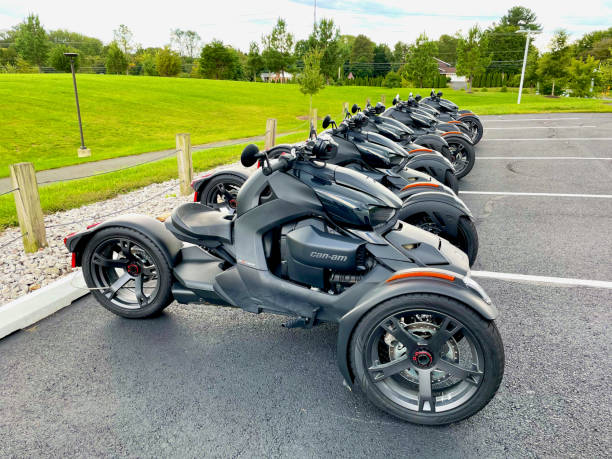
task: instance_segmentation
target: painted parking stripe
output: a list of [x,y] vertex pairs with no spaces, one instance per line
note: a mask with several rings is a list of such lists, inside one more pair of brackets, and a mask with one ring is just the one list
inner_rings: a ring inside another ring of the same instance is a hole
[[612,137],[598,137],[590,138],[586,137],[572,138],[561,138],[556,137],[552,138],[498,138],[494,139],[486,138],[481,142],[504,141],[569,141],[573,140],[584,141],[589,140],[587,141],[596,140],[608,141],[612,140]]
[[580,194],[558,193],[541,193],[519,192],[503,192],[481,191],[459,191],[460,194],[483,195],[491,195],[524,196],[551,197],[559,197],[582,198],[593,198],[612,199],[612,195],[602,194]]
[[477,160],[612,160],[612,157],[586,157],[564,156],[500,156],[477,156]]
[[571,125],[569,126],[541,126],[519,127],[486,127],[486,131],[493,130],[515,130],[536,129],[551,129],[564,128],[562,129],[571,128],[597,128],[597,126],[591,125]]
[[586,118],[570,117],[565,118],[545,118],[523,119],[485,119],[485,123],[498,121],[501,122],[514,122],[537,121],[552,121],[575,120],[579,120],[594,119],[592,118]]
[[612,282],[595,280],[570,278],[529,275],[483,271],[471,271],[472,277],[496,279],[511,281],[523,282],[546,283],[567,286],[579,286],[599,288],[612,289]]

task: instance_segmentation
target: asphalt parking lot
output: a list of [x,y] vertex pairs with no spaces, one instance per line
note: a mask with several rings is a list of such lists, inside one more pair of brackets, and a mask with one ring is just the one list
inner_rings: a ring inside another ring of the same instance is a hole
[[[528,283],[486,278],[479,280],[502,312],[498,322],[506,349],[506,373],[497,397],[482,411],[468,420],[446,427],[430,428],[403,423],[375,409],[360,393],[347,391],[335,363],[335,327],[327,325],[308,330],[281,328],[282,318],[214,307],[171,305],[158,320],[126,321],[103,310],[89,295],[27,330],[0,340],[0,456],[46,456],[367,457],[608,457],[612,448],[610,379],[612,344],[610,336],[612,289],[546,283],[548,276],[612,282],[612,114],[540,114],[485,117],[485,137],[477,147],[478,158],[473,172],[461,181],[462,197],[476,216],[481,248],[474,270],[535,276]],[[481,193],[523,193],[527,195]]]

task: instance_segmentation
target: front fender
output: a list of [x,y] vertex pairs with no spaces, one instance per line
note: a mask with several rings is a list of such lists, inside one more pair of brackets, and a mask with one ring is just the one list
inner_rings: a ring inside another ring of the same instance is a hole
[[443,148],[446,147],[448,148],[448,144],[443,137],[436,134],[424,134],[419,136],[414,139],[414,143],[427,147],[440,152],[443,151]]
[[83,253],[87,244],[94,234],[103,229],[111,227],[119,227],[128,228],[140,232],[157,244],[166,258],[170,266],[174,266],[177,257],[184,244],[177,239],[165,228],[164,224],[154,218],[145,215],[137,214],[128,214],[113,218],[104,222],[88,228],[84,231],[71,235],[66,238],[65,244],[68,250],[74,254],[75,266],[81,266],[82,258]]
[[450,161],[439,153],[426,153],[424,154],[420,154],[411,158],[405,166],[410,168],[425,172],[440,182],[444,183],[447,170],[454,173],[454,167]]
[[[431,293],[448,297],[457,300],[475,311],[487,320],[494,320],[498,315],[498,309],[475,290],[466,285],[466,278],[448,270],[427,268],[428,271],[446,275],[455,278],[452,281],[430,277],[409,277],[391,282],[383,282],[373,289],[350,311],[340,318],[339,323],[337,342],[337,364],[347,384],[352,384],[354,378],[350,368],[349,348],[352,335],[361,318],[377,305],[385,301],[398,296],[409,294]],[[419,267],[395,273],[399,274],[422,271]]]
[[471,138],[466,134],[462,132],[458,131],[449,131],[451,132],[446,132],[441,135],[444,137],[447,142],[451,141],[454,138],[460,138],[468,143],[473,146],[473,142]]
[[473,221],[474,218],[472,213],[461,199],[453,195],[442,192],[432,191],[428,191],[409,196],[404,201],[402,212],[405,215],[411,215],[424,214],[428,215],[431,220],[439,225],[448,234],[456,238],[458,231],[458,225],[459,219],[463,217],[468,218]]

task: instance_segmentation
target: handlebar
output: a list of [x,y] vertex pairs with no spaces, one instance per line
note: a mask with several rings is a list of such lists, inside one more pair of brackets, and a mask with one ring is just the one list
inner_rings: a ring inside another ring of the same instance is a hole
[[293,161],[295,157],[280,156],[277,161],[273,163],[269,166],[264,166],[262,169],[262,173],[267,176],[272,174],[273,172],[280,171],[286,171],[290,169]]

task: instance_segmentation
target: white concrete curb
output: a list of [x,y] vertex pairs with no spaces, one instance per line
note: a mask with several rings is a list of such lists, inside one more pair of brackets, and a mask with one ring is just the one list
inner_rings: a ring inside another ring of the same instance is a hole
[[61,309],[69,305],[75,300],[89,293],[86,287],[81,270],[64,277],[50,284],[0,307],[0,339],[15,331],[25,328],[51,315]]

